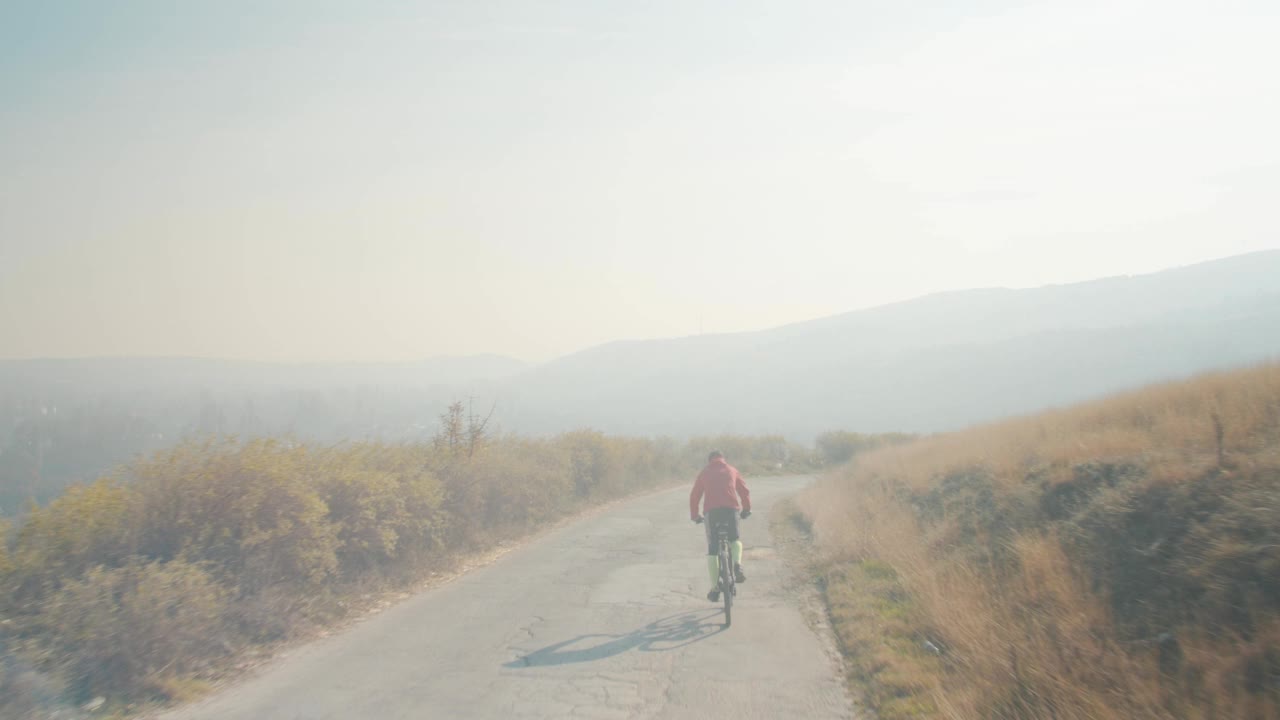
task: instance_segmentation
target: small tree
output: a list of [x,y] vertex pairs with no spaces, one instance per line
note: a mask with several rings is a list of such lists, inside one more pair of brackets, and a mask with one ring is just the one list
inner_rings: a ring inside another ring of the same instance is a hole
[[437,450],[446,451],[451,458],[459,456],[465,451],[467,459],[473,458],[477,450],[481,448],[489,438],[488,426],[496,407],[496,403],[491,408],[488,414],[482,418],[474,413],[473,401],[465,407],[461,401],[454,401],[440,417],[440,427],[433,439],[433,444]]
[[433,444],[437,450],[444,450],[451,456],[455,455],[463,445],[465,439],[464,420],[464,409],[461,401],[456,401],[448,407],[447,411],[440,415],[440,426],[433,438]]

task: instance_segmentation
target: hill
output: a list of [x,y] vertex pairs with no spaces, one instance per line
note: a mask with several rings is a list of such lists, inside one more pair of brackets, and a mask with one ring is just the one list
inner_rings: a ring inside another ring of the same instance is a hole
[[1274,250],[1145,275],[1023,290],[990,289],[947,293],[759,332],[615,343],[593,348],[532,369],[514,378],[504,395],[507,422],[524,431],[554,431],[587,426],[618,433],[781,432],[802,439],[834,427],[871,431],[938,431],[1073,402],[1127,388],[1211,369],[1238,366],[1280,355],[1280,251]]
[[799,499],[823,555],[822,584],[857,687],[884,718],[970,717],[1071,719],[1276,717],[1280,710],[1280,419],[1280,364],[1158,386],[1066,409],[946,434],[868,454],[824,479]]

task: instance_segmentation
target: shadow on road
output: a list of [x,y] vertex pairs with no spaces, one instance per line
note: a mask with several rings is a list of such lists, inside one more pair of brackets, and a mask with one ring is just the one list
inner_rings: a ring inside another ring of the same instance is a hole
[[720,610],[681,613],[657,620],[625,635],[607,634],[586,634],[541,648],[503,665],[509,668],[551,666],[595,661],[633,650],[644,652],[657,652],[673,650],[704,640],[724,630],[719,620]]

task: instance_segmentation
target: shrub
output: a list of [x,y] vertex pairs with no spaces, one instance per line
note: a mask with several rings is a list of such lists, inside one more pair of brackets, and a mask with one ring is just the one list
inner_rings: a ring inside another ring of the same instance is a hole
[[345,577],[352,578],[393,561],[422,557],[439,546],[448,524],[443,508],[444,487],[423,465],[411,448],[371,444],[316,453],[310,462],[328,512],[328,518],[335,528],[339,565]]
[[[12,583],[14,567],[9,550],[10,523],[0,518],[0,598],[11,598],[13,593]],[[0,612],[4,611],[6,602],[0,601]]]
[[0,718],[32,718],[57,717],[56,712],[63,709],[63,697],[65,689],[57,679],[46,673],[40,672],[8,651],[2,633],[0,633]]
[[744,473],[751,474],[769,474],[798,465],[802,467],[807,466],[808,453],[795,448],[779,435],[744,436],[732,435],[692,438],[687,445],[685,453],[688,463],[699,468],[705,463],[707,455],[711,450],[717,449],[724,453],[728,461]]
[[11,600],[17,607],[10,609],[20,612],[35,612],[42,599],[59,588],[64,581],[80,577],[88,568],[98,565],[114,566],[130,555],[137,542],[137,505],[134,490],[116,481],[104,479],[86,486],[73,486],[44,508],[34,508],[21,525],[14,538],[12,554],[3,562],[11,567],[8,573],[12,591]]
[[226,594],[208,574],[194,565],[177,560],[166,563],[133,562],[120,568],[94,567],[80,579],[67,582],[52,598],[41,617],[49,643],[75,694],[81,699],[98,695],[157,694],[167,679],[199,670],[226,648],[222,636],[222,621],[226,606]]
[[329,510],[310,475],[306,447],[270,440],[253,440],[239,445],[233,442],[185,444],[136,466],[137,485],[145,510],[141,548],[146,557],[162,560],[178,559],[209,564],[221,579],[238,583],[243,594],[251,594],[278,582],[313,585],[325,580],[338,569],[336,527],[329,521]]
[[829,466],[845,464],[860,454],[891,445],[901,444],[914,440],[916,436],[904,433],[867,434],[844,431],[829,431],[818,436],[815,440],[815,450],[825,464]]
[[617,464],[621,458],[615,448],[609,446],[608,441],[602,434],[594,431],[579,431],[566,434],[559,438],[559,443],[568,452],[573,491],[580,498],[590,497],[594,494],[607,494],[618,491],[620,484]]

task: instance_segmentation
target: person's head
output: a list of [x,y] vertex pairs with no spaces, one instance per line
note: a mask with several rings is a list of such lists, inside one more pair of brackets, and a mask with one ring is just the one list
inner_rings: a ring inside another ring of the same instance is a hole
[[708,462],[714,462],[718,460],[723,460],[724,456],[722,452],[718,450],[713,450],[708,457]]

